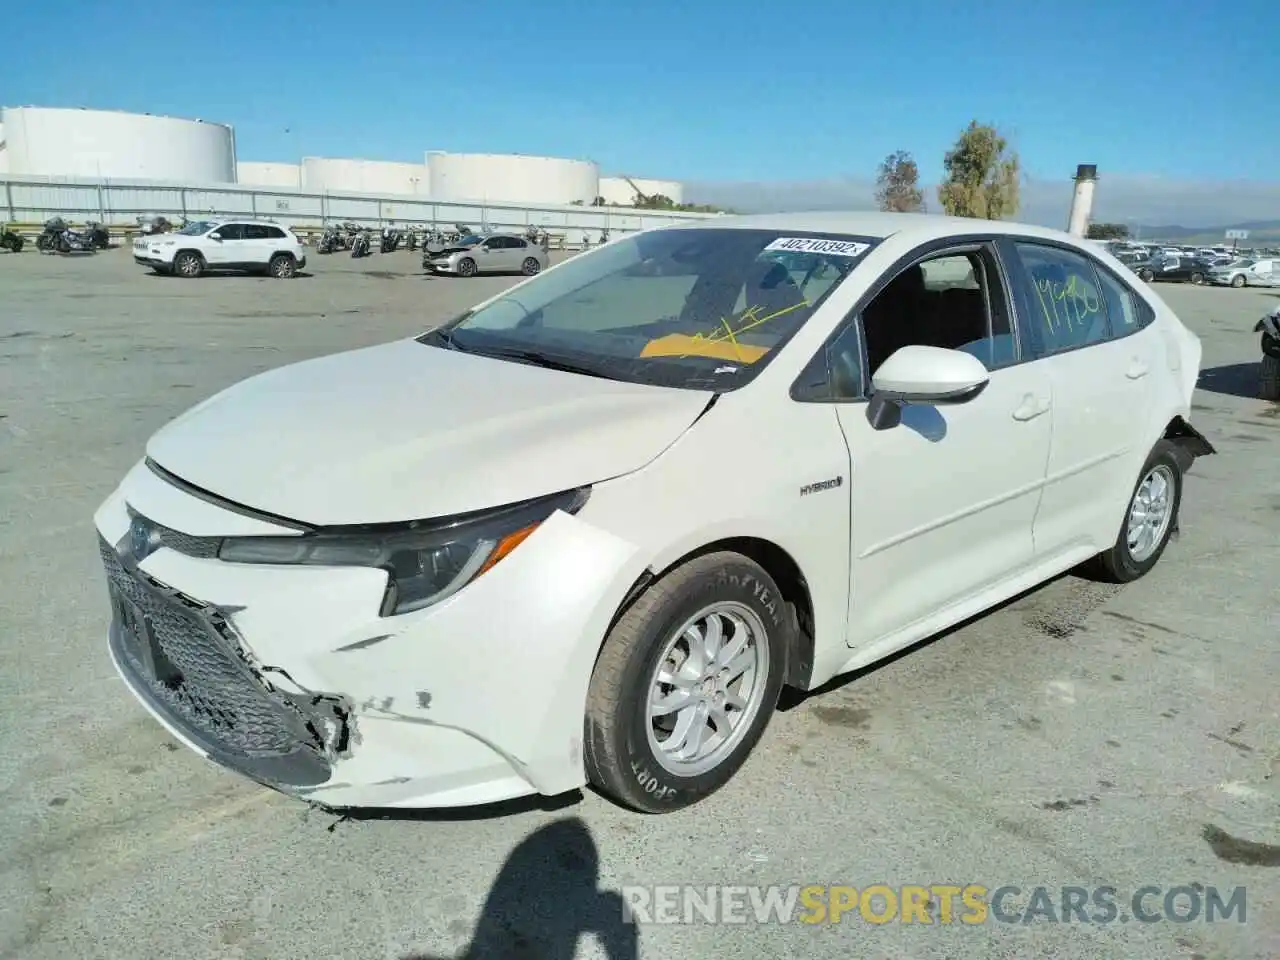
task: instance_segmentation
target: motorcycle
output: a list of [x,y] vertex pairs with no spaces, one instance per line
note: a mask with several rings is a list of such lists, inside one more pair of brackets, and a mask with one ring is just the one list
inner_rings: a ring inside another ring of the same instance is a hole
[[5,249],[17,254],[21,251],[25,243],[24,237],[7,227],[0,229],[0,249]]
[[1262,358],[1260,366],[1260,383],[1259,398],[1273,402],[1280,402],[1280,305],[1261,318],[1253,330],[1261,334],[1261,346]]
[[350,252],[351,258],[360,258],[370,255],[371,251],[371,239],[369,230],[365,229],[356,234],[351,242]]
[[101,249],[105,250],[110,248],[110,236],[109,232],[101,223],[94,221],[88,221],[86,225],[84,233],[88,238],[92,246],[96,249]]
[[[169,232],[172,228],[172,224],[164,216],[156,215],[144,215],[136,218],[136,222],[139,228],[139,233],[144,236],[150,236]],[[184,216],[183,227],[187,222]]]
[[89,233],[72,230],[61,217],[54,217],[47,221],[42,232],[37,239],[37,249],[44,253],[56,252],[65,254],[75,252],[93,253],[95,248]]
[[401,241],[401,234],[398,229],[390,227],[386,227],[381,232],[379,243],[379,252],[383,254],[393,252],[398,248]]
[[317,245],[317,254],[327,255],[332,253],[339,248],[341,242],[340,237],[340,231],[336,228],[328,225],[324,230]]

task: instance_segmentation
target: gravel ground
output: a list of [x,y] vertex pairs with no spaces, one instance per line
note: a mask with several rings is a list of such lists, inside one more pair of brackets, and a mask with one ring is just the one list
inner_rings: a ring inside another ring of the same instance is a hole
[[[1273,583],[1280,555],[1280,409],[1252,398],[1260,349],[1252,327],[1276,293],[1166,286],[1166,297],[1205,341],[1205,371],[1194,417],[1222,454],[1198,463],[1188,480],[1182,535],[1149,578],[1117,591],[1066,578],[781,713],[742,774],[712,802],[665,818],[638,818],[589,793],[572,803],[341,822],[216,769],[175,744],[130,698],[108,664],[104,636],[108,613],[90,514],[140,454],[148,434],[192,403],[245,376],[283,363],[407,335],[450,316],[509,281],[425,278],[412,255],[313,258],[311,275],[287,283],[239,276],[185,281],[149,276],[120,249],[83,259],[0,253],[0,737],[0,957],[344,958],[382,960],[469,955],[514,958],[908,958],[1259,958],[1280,956],[1280,660]],[[1247,922],[870,924],[852,914],[841,925],[623,925],[619,905],[626,884],[940,884],[1117,886],[1122,898],[1140,885],[1247,887]]]

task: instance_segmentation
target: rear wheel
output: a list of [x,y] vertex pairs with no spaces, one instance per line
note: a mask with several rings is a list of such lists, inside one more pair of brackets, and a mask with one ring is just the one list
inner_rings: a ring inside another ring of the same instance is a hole
[[526,276],[533,276],[540,272],[541,266],[538,260],[532,257],[528,257],[523,261],[522,268],[522,273]]
[[203,273],[205,264],[199,254],[192,251],[182,251],[174,258],[174,273],[178,276],[185,278],[197,278]]
[[1203,273],[1197,272],[1193,272],[1190,277],[1191,283],[1199,285],[1204,283],[1204,277]]
[[737,553],[721,552],[692,559],[652,584],[619,619],[604,642],[591,679],[586,710],[584,738],[585,765],[592,784],[616,801],[642,812],[665,813],[694,804],[722,787],[741,766],[765,730],[779,697],[794,618],[766,570]]
[[1280,357],[1264,355],[1261,362],[1260,373],[1260,386],[1259,395],[1260,399],[1275,402],[1280,401]]
[[473,277],[477,272],[477,266],[475,261],[468,257],[461,260],[458,265],[458,271],[461,277]]
[[268,267],[269,274],[276,279],[290,279],[296,275],[296,262],[293,256],[288,254],[277,254],[271,260]]
[[1151,282],[1154,278],[1154,272],[1149,269],[1145,268],[1139,271],[1139,277],[1145,282]]
[[1183,484],[1183,477],[1173,443],[1163,439],[1156,444],[1143,467],[1137,484],[1130,498],[1121,529],[1115,543],[1106,551],[1098,555],[1089,566],[1091,572],[1100,579],[1115,583],[1127,583],[1139,579],[1152,569],[1161,557],[1177,524]]

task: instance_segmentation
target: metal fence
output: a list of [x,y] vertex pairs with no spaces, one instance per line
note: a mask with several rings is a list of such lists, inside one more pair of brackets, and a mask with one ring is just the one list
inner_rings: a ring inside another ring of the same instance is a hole
[[677,211],[644,211],[632,208],[510,204],[481,201],[440,201],[412,195],[393,196],[228,184],[199,185],[149,181],[0,175],[0,209],[7,222],[35,226],[57,215],[72,224],[94,220],[118,231],[134,228],[140,216],[159,215],[174,220],[212,216],[269,218],[303,230],[349,221],[372,227],[420,224],[450,228],[456,223],[483,230],[524,230],[533,225],[577,242],[577,233],[627,232],[702,219],[718,215]]

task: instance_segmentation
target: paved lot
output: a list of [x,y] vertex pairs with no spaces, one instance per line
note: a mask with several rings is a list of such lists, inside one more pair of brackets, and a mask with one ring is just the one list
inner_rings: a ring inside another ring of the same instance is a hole
[[[1183,535],[1148,579],[1117,592],[1067,578],[780,715],[742,775],[711,803],[674,816],[640,819],[591,794],[564,808],[339,822],[216,769],[176,746],[133,702],[113,674],[103,646],[108,607],[89,517],[162,423],[206,395],[260,369],[409,334],[452,315],[506,280],[454,281],[422,277],[414,255],[316,258],[311,276],[285,283],[253,278],[166,279],[143,274],[121,250],[83,260],[0,254],[0,738],[0,957],[344,958],[382,960],[463,955],[515,958],[957,958],[1256,958],[1280,956],[1280,665],[1275,573],[1280,567],[1280,409],[1256,400],[1257,319],[1274,294],[1173,287],[1166,296],[1205,340],[1205,373],[1195,415],[1222,455],[1199,463],[1188,482]],[[836,883],[1050,885],[1247,885],[1247,923],[871,925],[853,916],[838,926],[620,926],[617,891],[625,884]]]

